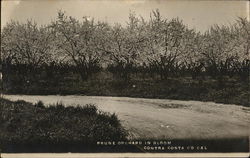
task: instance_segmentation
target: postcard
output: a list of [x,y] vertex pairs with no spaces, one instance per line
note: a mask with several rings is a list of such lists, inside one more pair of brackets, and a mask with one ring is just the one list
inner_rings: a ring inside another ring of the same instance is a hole
[[1,3],[1,64],[0,131],[0,157],[46,157],[49,153],[58,154],[52,157],[80,157],[93,154],[117,157],[131,157],[156,156],[160,157],[177,155],[182,156],[193,154],[202,157],[200,154],[228,154],[236,157],[240,153],[246,156],[249,151],[250,99],[249,83],[250,71],[250,24],[249,1],[242,0],[128,0],[4,0]]

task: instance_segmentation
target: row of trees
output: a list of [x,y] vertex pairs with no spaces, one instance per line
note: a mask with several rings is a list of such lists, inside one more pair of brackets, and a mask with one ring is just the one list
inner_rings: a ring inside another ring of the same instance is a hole
[[64,12],[59,11],[57,19],[47,26],[39,26],[33,21],[29,21],[22,23],[12,21],[3,28],[1,36],[2,65],[7,73],[9,67],[17,66],[22,75],[27,74],[31,74],[39,68],[48,66],[47,67],[60,69],[60,67],[69,68],[73,66],[74,71],[80,75],[83,80],[85,80],[94,73],[98,71],[102,68],[106,68],[111,72],[129,80],[130,74],[138,72],[153,75],[157,74],[163,79],[173,76],[177,77],[185,75],[190,75],[195,78],[201,75],[208,75],[214,78],[220,78],[225,75],[230,77],[237,76],[244,80],[249,77],[249,67],[250,63],[249,59],[250,49],[250,22],[243,18],[238,18],[234,25],[226,26],[213,26],[203,34],[187,27],[177,18],[169,20],[161,16],[159,10],[154,10],[151,15],[148,21],[131,13],[126,26],[118,24],[113,25],[85,17],[80,21],[70,16],[66,16]]

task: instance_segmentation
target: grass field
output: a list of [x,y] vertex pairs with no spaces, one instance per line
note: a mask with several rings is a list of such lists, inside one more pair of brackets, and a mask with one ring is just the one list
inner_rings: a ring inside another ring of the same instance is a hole
[[100,96],[113,96],[126,97],[149,98],[171,99],[180,100],[187,100],[210,101],[220,103],[241,105],[250,107],[250,100],[249,81],[241,81],[236,78],[230,78],[226,77],[220,80],[213,79],[208,77],[195,79],[189,77],[171,78],[163,80],[157,78],[153,78],[149,76],[132,75],[130,80],[123,80],[122,78],[118,78],[107,72],[98,72],[86,81],[81,81],[76,74],[67,74],[64,76],[58,76],[55,78],[43,78],[39,75],[37,79],[29,80],[30,79],[22,80],[18,80],[18,76],[13,75],[9,76],[9,80],[5,79],[3,83],[4,87],[4,93],[9,94],[19,94],[42,95],[53,95],[57,94],[62,95],[77,95]]

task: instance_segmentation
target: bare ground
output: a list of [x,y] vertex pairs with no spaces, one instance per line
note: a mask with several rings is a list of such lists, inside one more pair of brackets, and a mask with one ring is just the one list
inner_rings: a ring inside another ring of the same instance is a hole
[[83,105],[91,103],[97,105],[99,109],[107,112],[116,113],[121,121],[123,126],[129,131],[131,139],[206,139],[233,138],[245,136],[249,136],[250,130],[250,108],[236,105],[223,104],[219,104],[211,102],[189,101],[185,101],[161,99],[145,99],[139,98],[117,97],[82,96],[77,96],[73,95],[67,96],[60,96],[52,95],[48,96],[14,95],[4,95],[5,98],[12,100],[23,100],[35,103],[40,100],[44,102],[46,105],[61,102],[67,105],[76,105],[78,104]]

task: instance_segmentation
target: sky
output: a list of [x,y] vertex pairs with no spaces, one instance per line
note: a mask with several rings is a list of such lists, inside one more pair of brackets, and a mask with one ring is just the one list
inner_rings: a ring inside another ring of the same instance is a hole
[[120,23],[125,25],[130,12],[134,12],[138,15],[148,19],[152,10],[159,9],[162,17],[170,19],[173,18],[178,17],[190,28],[194,28],[195,30],[203,32],[211,26],[215,24],[222,25],[228,25],[234,23],[237,17],[245,17],[249,19],[249,8],[250,2],[246,0],[176,0],[106,0],[1,0],[1,28],[5,26],[11,19],[24,22],[28,19],[34,20],[41,25],[50,23],[51,21],[55,19],[59,10],[65,11],[67,15],[80,19],[84,16],[92,17],[98,20],[105,21],[111,23]]

